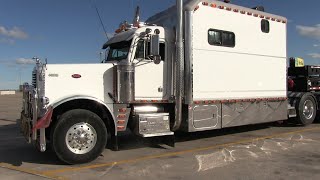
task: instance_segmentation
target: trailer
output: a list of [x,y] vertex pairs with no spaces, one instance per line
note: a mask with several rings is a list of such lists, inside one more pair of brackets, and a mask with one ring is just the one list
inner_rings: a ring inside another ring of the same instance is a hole
[[[101,64],[46,64],[35,58],[36,65],[32,73],[32,84],[25,84],[23,92],[23,109],[21,113],[21,130],[29,143],[35,144],[41,152],[45,151],[48,142],[59,159],[69,164],[85,163],[96,159],[107,146],[118,151],[118,136],[129,129],[136,135],[146,138],[158,137],[168,144],[174,147],[174,133],[178,131],[193,132],[211,130],[253,124],[272,122],[294,118],[298,124],[306,125],[313,122],[318,108],[320,85],[314,83],[307,74],[300,84],[300,73],[310,72],[308,66],[299,67],[295,65],[287,69],[287,18],[264,12],[264,7],[247,8],[215,0],[177,0],[177,5],[148,18],[146,22],[140,22],[138,12],[132,24],[125,22],[121,23],[114,36],[103,45],[108,56]],[[320,75],[318,70],[315,74]]]

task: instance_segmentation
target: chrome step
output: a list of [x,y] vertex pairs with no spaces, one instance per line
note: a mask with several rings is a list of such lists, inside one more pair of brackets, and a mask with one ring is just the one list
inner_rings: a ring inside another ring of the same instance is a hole
[[297,117],[297,115],[295,107],[294,107],[290,105],[288,105],[288,117],[290,118]]
[[142,137],[153,137],[166,136],[170,136],[174,135],[174,132],[170,131],[169,113],[142,113],[136,115],[136,122],[137,122],[135,130],[135,134],[136,134]]

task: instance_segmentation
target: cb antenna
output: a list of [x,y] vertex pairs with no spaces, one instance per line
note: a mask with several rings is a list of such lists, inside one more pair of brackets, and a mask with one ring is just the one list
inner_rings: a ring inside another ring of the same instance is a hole
[[95,9],[99,19],[102,27],[107,38],[108,41],[109,39],[109,38],[106,30],[101,17],[98,9],[95,2],[93,1],[95,0],[91,0],[92,4]]
[[133,22],[134,27],[139,27],[140,21],[140,7],[138,6],[137,5],[134,17]]

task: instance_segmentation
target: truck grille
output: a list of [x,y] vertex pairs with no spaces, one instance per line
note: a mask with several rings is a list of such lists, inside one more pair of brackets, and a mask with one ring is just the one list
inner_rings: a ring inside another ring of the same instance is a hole
[[35,89],[36,87],[36,81],[37,83],[36,75],[36,71],[32,71],[32,84]]

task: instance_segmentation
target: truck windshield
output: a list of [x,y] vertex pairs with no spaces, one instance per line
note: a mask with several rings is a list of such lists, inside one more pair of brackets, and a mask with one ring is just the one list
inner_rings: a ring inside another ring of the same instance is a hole
[[126,59],[128,55],[131,43],[131,41],[123,41],[121,42],[115,43],[110,45],[110,49],[109,49],[107,61],[110,61]]

